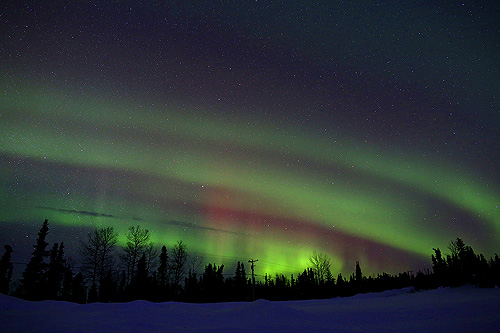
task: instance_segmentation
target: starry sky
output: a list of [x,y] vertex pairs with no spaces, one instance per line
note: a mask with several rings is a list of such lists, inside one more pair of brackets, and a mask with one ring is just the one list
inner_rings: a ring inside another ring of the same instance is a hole
[[114,226],[123,242],[127,228],[136,224],[150,230],[155,244],[171,246],[182,239],[191,253],[203,254],[205,261],[230,266],[238,260],[258,259],[257,273],[296,273],[304,269],[313,250],[327,254],[333,259],[332,271],[351,274],[358,259],[365,273],[416,271],[430,266],[432,247],[446,248],[449,241],[458,237],[487,257],[500,252],[500,106],[500,3],[496,1],[175,1],[6,1],[0,7],[0,243],[13,245],[15,262],[26,262],[43,219],[50,219],[49,243],[64,241],[71,257],[78,261],[77,243],[96,227]]

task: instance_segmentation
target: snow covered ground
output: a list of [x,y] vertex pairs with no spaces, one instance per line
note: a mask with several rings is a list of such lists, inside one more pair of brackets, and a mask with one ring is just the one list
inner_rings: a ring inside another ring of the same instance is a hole
[[500,289],[478,289],[469,287],[450,289],[442,289],[412,293],[410,289],[393,290],[381,293],[358,295],[353,297],[322,300],[275,302],[260,300],[250,303],[192,304],[170,302],[164,303],[152,303],[141,301],[118,304],[95,304],[81,305],[55,301],[29,302],[0,294],[0,332],[17,331],[46,331],[55,332],[72,331],[79,332],[100,331],[115,332],[140,331],[157,331],[276,332],[363,331],[435,331],[439,332],[450,331],[498,332],[500,328]]

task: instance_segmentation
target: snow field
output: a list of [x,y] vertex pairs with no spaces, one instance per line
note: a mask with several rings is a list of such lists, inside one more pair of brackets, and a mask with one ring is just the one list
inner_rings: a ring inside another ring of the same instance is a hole
[[232,303],[196,304],[170,302],[162,303],[152,303],[144,301],[125,303],[104,304],[98,303],[84,305],[55,301],[29,302],[0,294],[0,332],[28,332],[39,331],[62,332],[169,332],[177,331],[218,332],[290,332],[359,331],[382,332],[392,331],[419,332],[425,331],[442,332],[454,331],[465,332],[498,332],[500,328],[500,289],[479,289],[471,287],[445,288],[414,293],[409,289],[395,290],[379,293],[357,295],[353,297],[318,300],[275,302],[260,300],[249,303],[236,302]]

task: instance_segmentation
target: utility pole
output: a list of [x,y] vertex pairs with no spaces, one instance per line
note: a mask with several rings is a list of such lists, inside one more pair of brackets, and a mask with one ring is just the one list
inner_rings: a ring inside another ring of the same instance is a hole
[[254,260],[252,259],[247,262],[251,263],[252,279],[252,301],[256,300],[255,299],[255,284],[254,267],[254,263],[258,261],[259,260]]

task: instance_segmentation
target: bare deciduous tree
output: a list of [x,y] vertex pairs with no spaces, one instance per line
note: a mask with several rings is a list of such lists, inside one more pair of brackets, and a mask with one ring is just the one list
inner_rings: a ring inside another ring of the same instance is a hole
[[186,267],[187,257],[186,246],[183,241],[178,241],[174,246],[172,252],[172,262],[171,266],[173,279],[173,287],[175,288],[175,292],[177,291],[183,278],[186,273]]
[[156,261],[158,254],[158,249],[155,247],[153,242],[150,242],[146,247],[145,251],[144,252],[146,259],[146,267],[149,274],[156,270]]
[[188,270],[192,273],[196,273],[202,266],[204,260],[204,256],[197,252],[195,252],[189,254],[187,260]]
[[149,230],[145,229],[141,229],[140,226],[133,226],[128,229],[128,233],[126,234],[127,242],[124,248],[123,247],[124,253],[122,256],[122,260],[124,261],[127,271],[127,281],[130,281],[131,277],[134,276],[138,262],[141,257],[146,251],[150,245],[150,235]]
[[458,238],[455,240],[453,240],[449,243],[448,248],[452,253],[452,256],[454,256],[458,258],[463,251],[464,251],[466,247],[464,242],[462,239]]
[[80,251],[83,257],[84,263],[84,267],[90,275],[93,284],[100,283],[104,278],[107,272],[111,268],[113,259],[112,257],[112,253],[118,240],[118,233],[115,232],[113,227],[102,227],[104,228],[95,229],[93,232],[89,233],[86,241],[81,243],[80,247]]
[[332,276],[330,268],[331,266],[331,259],[325,254],[314,251],[310,257],[309,255],[310,267],[313,271],[318,284],[323,284],[323,283],[332,279]]

